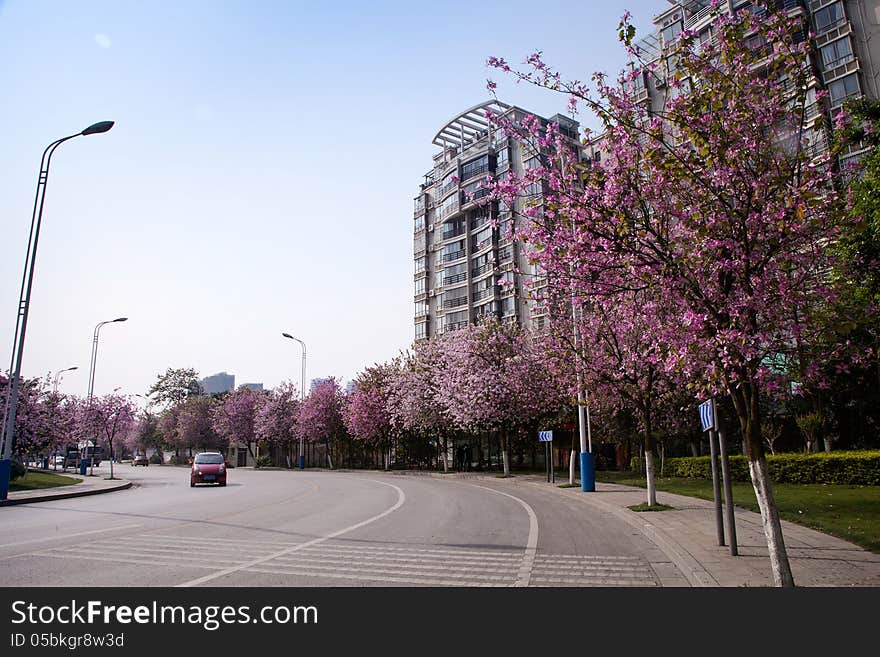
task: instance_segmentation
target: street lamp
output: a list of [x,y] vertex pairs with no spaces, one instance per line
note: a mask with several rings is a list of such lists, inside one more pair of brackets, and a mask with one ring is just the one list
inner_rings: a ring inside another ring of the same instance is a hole
[[[306,370],[306,346],[303,341],[287,333],[282,333],[282,336],[299,342],[302,348],[302,373],[301,396],[301,402],[304,402]],[[300,434],[299,457],[299,467],[302,471],[304,468],[303,436],[301,431]]]
[[[99,334],[101,327],[109,323],[122,322],[127,321],[128,317],[123,317],[112,320],[109,320],[98,323],[95,328],[93,336],[93,341],[91,358],[87,404],[91,409],[94,387],[94,382],[96,362],[98,346]],[[89,475],[93,476],[94,458],[94,453],[90,459],[90,470]],[[94,446],[97,447],[97,435],[94,442]],[[86,445],[86,453],[88,453],[88,445]]]
[[69,371],[76,370],[78,369],[77,365],[69,368],[64,369],[57,372],[54,379],[53,389],[53,393],[57,393],[57,387],[58,389],[60,375],[64,372]]
[[13,344],[11,364],[9,370],[9,387],[4,412],[2,447],[0,451],[0,500],[7,499],[11,467],[11,457],[19,392],[21,368],[36,255],[51,157],[60,144],[76,137],[106,132],[113,127],[114,121],[104,121],[93,124],[80,132],[54,141],[44,150],[41,161],[23,276]]

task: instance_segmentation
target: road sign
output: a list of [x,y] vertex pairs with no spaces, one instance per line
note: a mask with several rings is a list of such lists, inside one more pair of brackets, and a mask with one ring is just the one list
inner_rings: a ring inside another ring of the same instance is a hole
[[548,431],[539,431],[539,441],[544,442],[552,442],[553,438],[553,434],[552,430]]
[[704,431],[716,429],[715,414],[713,401],[711,399],[699,405],[700,416],[702,424],[702,430]]

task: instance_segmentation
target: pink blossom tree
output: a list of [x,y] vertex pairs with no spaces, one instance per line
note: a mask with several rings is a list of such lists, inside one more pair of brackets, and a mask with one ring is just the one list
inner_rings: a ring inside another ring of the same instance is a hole
[[121,395],[117,393],[113,393],[100,397],[93,397],[90,403],[83,403],[79,405],[77,421],[77,432],[84,439],[96,438],[96,445],[103,442],[108,448],[110,467],[110,479],[114,479],[114,444],[123,439],[136,427],[137,417],[137,407],[128,396]]
[[353,438],[363,441],[369,445],[381,447],[386,469],[388,465],[388,456],[393,428],[390,406],[391,385],[400,369],[399,361],[368,367],[356,376],[354,389],[344,407],[343,418],[348,432]]
[[283,382],[261,399],[257,407],[255,422],[255,428],[256,434],[261,440],[282,445],[287,455],[288,467],[292,467],[292,446],[297,437],[297,422],[300,404],[300,393],[296,385],[290,382]]
[[557,412],[563,403],[559,382],[545,365],[535,344],[514,324],[502,324],[493,319],[486,319],[479,324],[447,334],[443,339],[444,359],[443,375],[439,383],[439,398],[453,421],[463,429],[485,429],[498,431],[501,443],[504,476],[510,476],[510,435],[512,431],[531,422],[540,417]]
[[390,416],[391,425],[398,431],[429,434],[436,434],[441,447],[444,472],[449,470],[448,427],[450,423],[446,408],[440,400],[439,383],[442,379],[442,340],[435,338],[416,344],[412,353],[405,357],[389,382],[387,406]]
[[262,394],[249,388],[242,387],[230,392],[213,405],[211,421],[214,432],[228,443],[243,443],[251,454],[252,458],[256,459],[251,446],[257,440],[256,423],[256,418],[259,405],[262,400]]
[[176,435],[179,446],[188,449],[191,456],[193,449],[226,450],[228,446],[228,437],[221,436],[215,431],[213,423],[214,409],[218,401],[209,397],[193,396],[188,398],[176,407]]
[[297,433],[309,441],[322,441],[326,448],[326,455],[329,467],[333,469],[331,450],[334,445],[338,447],[340,443],[346,436],[346,429],[342,414],[345,401],[344,394],[335,378],[331,377],[318,383],[306,398],[300,408],[297,420]]
[[[801,335],[820,329],[821,309],[830,300],[825,275],[832,263],[828,243],[838,232],[841,219],[827,161],[811,159],[805,147],[816,126],[805,124],[808,82],[805,65],[807,43],[796,36],[803,26],[774,9],[757,19],[749,11],[715,18],[712,39],[702,43],[697,34],[684,30],[663,59],[654,63],[638,62],[613,85],[601,75],[594,76],[595,90],[582,82],[565,80],[536,54],[529,57],[526,70],[513,73],[518,79],[567,94],[572,109],[585,105],[602,119],[605,131],[597,143],[604,157],[592,166],[581,164],[553,126],[544,131],[536,120],[505,128],[535,142],[549,155],[542,167],[498,183],[495,192],[511,204],[535,179],[545,180],[549,191],[543,204],[526,207],[523,237],[534,246],[535,258],[561,281],[569,281],[572,296],[614,303],[619,295],[648,289],[661,308],[677,308],[677,313],[646,317],[663,367],[695,383],[702,397],[724,393],[731,397],[745,442],[753,485],[759,502],[775,584],[793,585],[761,440],[759,402],[767,373],[761,362],[771,354],[792,353]],[[669,94],[659,111],[636,101],[630,90],[640,74],[665,81]],[[624,17],[619,31],[632,56],[638,58],[629,17]],[[493,58],[489,64],[507,72],[513,70],[503,59]],[[634,314],[644,310],[622,302],[622,308]]]

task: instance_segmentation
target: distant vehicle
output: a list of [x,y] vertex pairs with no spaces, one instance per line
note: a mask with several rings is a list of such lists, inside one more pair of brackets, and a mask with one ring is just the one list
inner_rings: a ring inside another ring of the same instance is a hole
[[63,469],[65,462],[65,456],[60,454],[54,456],[52,461],[55,466],[61,466]]
[[198,483],[207,483],[216,484],[220,486],[226,486],[227,475],[226,472],[226,462],[224,456],[219,452],[203,452],[196,455],[191,466],[190,485],[192,488]]
[[132,457],[131,464],[133,466],[149,466],[149,460],[145,454],[138,454]]
[[71,467],[75,468],[79,467],[81,459],[86,459],[87,465],[100,466],[103,456],[103,448],[99,447],[91,446],[82,449],[75,445],[68,447],[64,459],[63,468]]

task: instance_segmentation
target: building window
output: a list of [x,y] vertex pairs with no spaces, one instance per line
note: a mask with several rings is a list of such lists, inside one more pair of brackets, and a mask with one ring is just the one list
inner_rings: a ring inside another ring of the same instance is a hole
[[484,155],[484,156],[466,163],[462,167],[462,171],[461,180],[463,181],[489,171],[489,159],[488,155]]
[[443,257],[443,261],[446,262],[464,257],[465,255],[465,240],[459,240],[445,246],[442,251]]
[[425,219],[424,215],[419,215],[421,216],[416,217],[414,221],[414,233],[424,229],[425,225]]
[[853,59],[853,54],[849,37],[845,37],[829,44],[821,48],[821,53],[823,66],[826,70],[836,67]]
[[853,73],[828,84],[828,90],[832,107],[839,105],[849,98],[861,94],[858,81],[857,74]]
[[415,317],[417,318],[426,316],[428,313],[428,303],[425,301],[415,302]]
[[415,339],[423,339],[427,337],[427,324],[422,322],[415,324]]
[[844,19],[844,15],[842,6],[840,2],[836,2],[823,8],[813,13],[813,18],[817,33],[822,33],[836,27],[838,23]]
[[424,272],[426,268],[426,263],[425,258],[419,258],[415,260],[414,269],[414,274],[419,274]]
[[425,285],[426,281],[425,278],[420,278],[415,281],[415,295],[424,294],[425,290]]
[[506,143],[496,152],[496,168],[498,169],[507,168],[509,165],[509,150]]
[[677,21],[661,30],[661,36],[662,36],[664,45],[668,45],[673,42],[682,30],[682,25],[680,21]]

